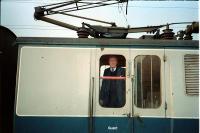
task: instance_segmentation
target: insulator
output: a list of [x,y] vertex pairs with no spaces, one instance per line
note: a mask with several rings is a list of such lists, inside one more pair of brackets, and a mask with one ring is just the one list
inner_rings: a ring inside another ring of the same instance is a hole
[[184,40],[192,40],[194,38],[190,35],[192,34],[187,34],[184,36]]
[[79,38],[88,38],[89,34],[88,30],[86,28],[82,27],[83,28],[80,28],[77,32]]
[[167,29],[163,30],[163,33],[161,35],[161,39],[165,39],[170,40],[174,39],[174,35],[175,33],[173,31],[172,33],[173,29]]
[[183,39],[185,32],[182,30],[177,33],[178,40],[183,40]]

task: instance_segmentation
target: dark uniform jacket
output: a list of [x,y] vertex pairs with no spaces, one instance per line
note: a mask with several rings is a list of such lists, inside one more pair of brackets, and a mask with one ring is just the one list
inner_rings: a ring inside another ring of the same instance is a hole
[[[101,88],[100,93],[100,97],[101,105],[105,107],[122,107],[125,103],[125,81],[124,79],[116,80],[107,79],[103,79]],[[118,66],[114,72],[111,72],[110,68],[105,69],[104,74],[104,76],[118,76],[125,77],[125,69]]]

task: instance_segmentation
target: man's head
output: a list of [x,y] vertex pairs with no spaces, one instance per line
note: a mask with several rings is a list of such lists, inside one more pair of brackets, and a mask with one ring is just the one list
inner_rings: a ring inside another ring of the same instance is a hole
[[118,61],[116,56],[110,56],[109,59],[109,64],[111,68],[113,68],[117,67]]

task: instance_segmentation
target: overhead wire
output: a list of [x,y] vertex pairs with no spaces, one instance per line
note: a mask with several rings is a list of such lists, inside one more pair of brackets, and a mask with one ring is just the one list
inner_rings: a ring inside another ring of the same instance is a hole
[[[105,2],[112,1],[110,0],[104,0],[106,1],[96,3],[92,3],[85,5],[87,4],[79,6],[78,5],[78,9],[75,7],[70,8],[61,10],[57,10],[57,11],[62,12],[69,12],[82,10],[87,9],[98,7],[106,6],[116,4],[119,2],[107,3],[103,3]],[[95,6],[92,6],[93,5]],[[85,6],[87,7],[84,7]],[[83,8],[80,8],[81,7]]]
[[[200,8],[196,7],[192,7],[186,6],[144,6],[132,5],[128,5],[129,8],[173,8],[178,9],[179,8],[188,9],[192,9],[196,10]],[[47,3],[45,2],[37,1],[33,1],[21,0],[1,0],[1,2],[9,2],[24,3]],[[106,6],[109,7],[117,7],[119,6],[109,5],[111,6]],[[169,1],[172,2],[177,2],[175,1]],[[59,2],[62,3],[64,2]],[[160,2],[162,2],[161,0]],[[52,3],[51,5],[53,5]]]
[[[127,25],[128,25],[128,21],[123,9],[123,7],[124,3],[120,3],[117,1],[118,2],[109,3],[103,3],[105,2],[109,2],[113,0],[103,0],[100,2],[80,2],[84,4],[79,6],[77,7],[77,6],[65,9],[57,10],[57,11],[62,13],[63,12],[68,12],[80,10],[87,9],[91,8],[104,6],[109,5],[117,4],[118,3],[118,9],[121,13],[122,11],[123,16],[125,19]],[[74,4],[74,1],[70,1],[66,2],[62,2],[55,4],[56,3],[47,5],[46,6],[54,6],[49,8],[46,10],[51,10],[57,8],[63,7],[67,5]],[[156,7],[150,6],[127,6],[130,7],[147,8],[181,8],[179,7],[160,7],[154,6]],[[33,29],[33,28],[27,27],[25,28],[22,29]],[[44,29],[38,28],[36,29],[42,30],[47,30],[49,29]],[[50,29],[53,30],[65,30],[63,29]],[[12,28],[19,29],[21,28],[14,27]],[[191,8],[189,9],[193,9],[195,8]],[[79,0],[77,2],[78,4]],[[45,7],[45,6],[41,6],[44,7]],[[115,7],[117,6],[112,6]],[[187,6],[186,8],[188,8]],[[176,24],[175,22],[174,24]],[[87,7],[84,7],[85,6]],[[78,8],[79,7],[79,10]],[[34,28],[35,29],[37,28]]]
[[123,9],[124,3],[119,3],[118,5],[118,9],[119,13],[122,13],[125,20],[125,21],[127,28],[129,24],[128,23],[127,16],[125,14]]

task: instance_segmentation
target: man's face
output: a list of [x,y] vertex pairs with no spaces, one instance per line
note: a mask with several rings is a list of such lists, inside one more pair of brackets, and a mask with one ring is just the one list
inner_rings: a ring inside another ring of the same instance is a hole
[[110,67],[114,68],[117,67],[117,59],[114,57],[112,57],[109,59],[109,63]]

